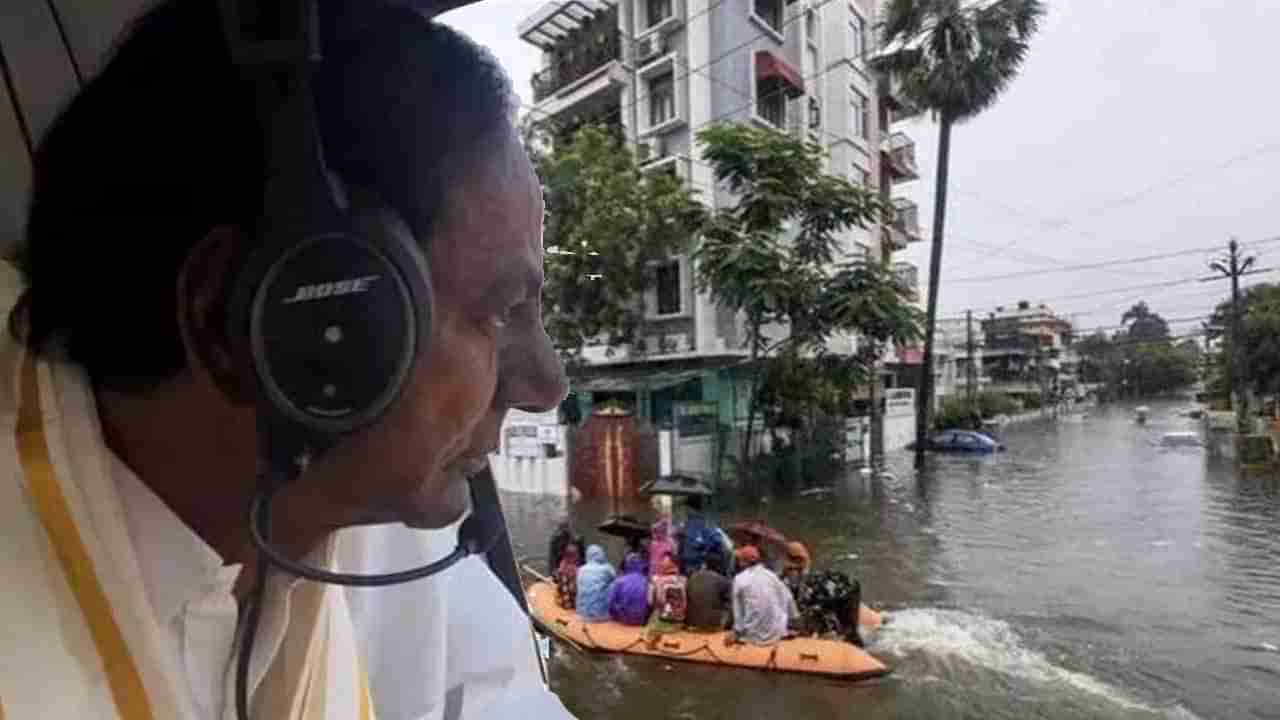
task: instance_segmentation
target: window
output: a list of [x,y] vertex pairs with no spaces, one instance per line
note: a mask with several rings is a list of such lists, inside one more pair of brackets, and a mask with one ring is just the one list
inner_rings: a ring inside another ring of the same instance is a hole
[[815,46],[819,40],[819,29],[817,13],[812,9],[806,10],[805,21],[807,42]]
[[820,72],[820,63],[818,51],[816,46],[808,46],[807,51],[809,65],[806,71],[811,77],[817,77]]
[[865,23],[861,16],[851,9],[850,28],[850,57],[857,59],[861,59],[865,58],[866,47],[865,38]]
[[659,266],[656,271],[656,283],[657,315],[671,315],[681,313],[680,263],[675,259]]
[[757,96],[757,115],[763,120],[777,128],[784,128],[786,121],[786,104],[787,100],[782,83],[775,79],[770,79],[756,82]]
[[850,87],[851,107],[851,130],[853,135],[866,139],[869,131],[869,112],[867,98],[855,88]]
[[672,14],[672,0],[646,0],[646,11],[647,27],[652,27],[671,16]]
[[809,106],[809,111],[808,126],[810,130],[817,131],[821,129],[821,107],[819,101],[814,97],[808,98]]
[[753,0],[754,4],[754,14],[780,34],[783,30],[783,0]]
[[667,73],[652,79],[649,83],[649,120],[650,127],[655,127],[673,119],[676,115],[674,84],[674,78],[672,73]]

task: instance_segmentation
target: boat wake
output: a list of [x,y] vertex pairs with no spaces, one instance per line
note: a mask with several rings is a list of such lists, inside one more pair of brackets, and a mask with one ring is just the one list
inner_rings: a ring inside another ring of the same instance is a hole
[[873,653],[901,658],[923,654],[956,670],[963,666],[978,670],[993,671],[1013,680],[1032,684],[1047,690],[1064,687],[1095,697],[1126,711],[1159,717],[1192,718],[1197,717],[1182,707],[1160,708],[1143,703],[1121,689],[1085,673],[1069,670],[1056,664],[1044,654],[1025,645],[1015,630],[1007,622],[958,610],[927,608],[893,611],[874,639]]

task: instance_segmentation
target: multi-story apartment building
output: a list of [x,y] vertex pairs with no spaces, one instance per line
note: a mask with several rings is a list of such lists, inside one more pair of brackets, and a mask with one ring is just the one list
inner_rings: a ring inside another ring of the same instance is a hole
[[[917,178],[914,144],[906,134],[890,130],[893,121],[910,113],[869,68],[877,0],[552,0],[518,24],[519,37],[543,50],[543,66],[532,79],[535,119],[551,119],[562,134],[589,122],[606,124],[631,145],[646,171],[672,173],[686,180],[713,208],[733,204],[734,198],[716,184],[711,166],[702,162],[695,138],[697,130],[717,122],[750,123],[822,144],[829,152],[827,172],[841,174],[876,191],[898,209],[897,222],[870,229],[850,231],[842,240],[846,250],[880,259],[920,238],[915,204],[892,194],[896,184]],[[663,392],[713,401],[718,381],[704,368],[741,353],[741,320],[696,289],[689,257],[680,255],[656,270],[656,282],[645,298],[647,337],[643,354],[617,350],[588,353],[598,376],[607,366],[615,379],[579,382],[578,388],[604,395],[634,387],[639,411],[660,418],[666,414]],[[642,379],[657,374],[670,381],[702,385],[680,391]],[[631,382],[618,382],[616,375],[629,371],[638,378]]]
[[1027,301],[1020,301],[1014,309],[999,307],[981,322],[985,343],[983,358],[984,373],[993,379],[993,388],[1010,394],[1026,396],[1053,394],[1072,395],[1077,384],[1078,357],[1071,347],[1073,343],[1073,327],[1069,321],[1057,315],[1044,304],[1034,305]]

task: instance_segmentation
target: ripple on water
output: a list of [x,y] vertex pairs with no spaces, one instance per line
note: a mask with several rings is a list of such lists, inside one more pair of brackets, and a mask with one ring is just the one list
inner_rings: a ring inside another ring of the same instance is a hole
[[918,654],[926,654],[952,665],[962,664],[974,669],[998,673],[1010,679],[1048,688],[1062,688],[1096,697],[1122,710],[1160,717],[1195,718],[1194,714],[1179,706],[1160,708],[1141,702],[1121,689],[1085,673],[1070,670],[1056,664],[1041,652],[1027,647],[1012,626],[1003,621],[959,610],[930,608],[914,608],[894,612],[874,641],[873,651],[901,658]]

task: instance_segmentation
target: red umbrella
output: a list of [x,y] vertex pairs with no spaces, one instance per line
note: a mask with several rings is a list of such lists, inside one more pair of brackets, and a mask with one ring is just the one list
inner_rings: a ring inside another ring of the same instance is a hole
[[747,544],[759,544],[766,541],[776,544],[781,547],[785,547],[787,539],[782,533],[757,521],[750,521],[736,523],[729,526],[726,530],[735,543],[740,545]]

